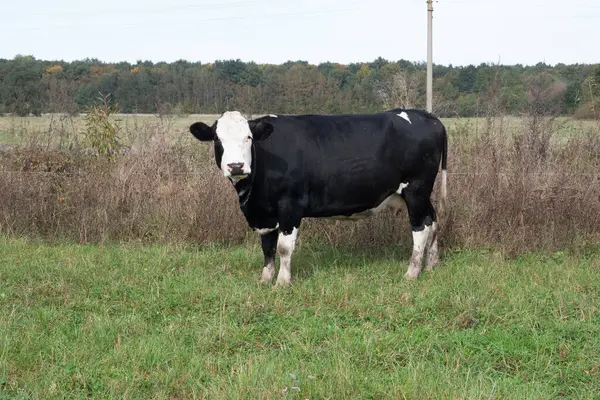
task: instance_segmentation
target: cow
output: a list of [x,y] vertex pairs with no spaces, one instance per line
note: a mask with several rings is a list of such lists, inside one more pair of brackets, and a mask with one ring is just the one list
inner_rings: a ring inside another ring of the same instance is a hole
[[301,222],[305,218],[326,218],[356,220],[371,216],[386,208],[398,211],[406,206],[412,231],[413,245],[412,256],[405,275],[405,279],[416,279],[420,275],[425,252],[427,253],[425,269],[432,270],[439,262],[436,212],[430,199],[440,163],[442,171],[440,213],[447,198],[447,134],[443,123],[433,114],[417,109],[395,109],[371,114],[309,115],[269,115],[248,121],[239,111],[226,111],[210,126],[202,122],[195,122],[189,128],[192,135],[201,142],[214,142],[215,161],[225,177],[233,183],[238,196],[241,210],[249,226],[260,235],[264,260],[261,282],[272,282],[275,274],[275,254],[280,256],[280,266],[275,286],[288,286],[291,282],[291,259]]

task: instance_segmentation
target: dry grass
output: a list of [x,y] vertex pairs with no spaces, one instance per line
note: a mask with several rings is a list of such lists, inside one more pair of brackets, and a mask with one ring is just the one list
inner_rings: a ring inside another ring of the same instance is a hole
[[453,173],[450,177],[451,214],[448,223],[448,233],[445,238],[448,243],[469,247],[478,246],[499,247],[506,250],[518,251],[538,249],[555,249],[597,236],[600,229],[600,125],[589,127],[576,135],[556,141],[555,134],[563,128],[551,117],[529,117],[522,118],[517,129],[503,124],[503,118],[494,119],[489,129],[470,139],[458,140],[451,144],[452,149],[449,168]]
[[[239,209],[233,188],[221,175],[214,162],[211,146],[195,142],[186,131],[190,118],[150,117],[122,119],[124,140],[131,148],[111,162],[97,158],[83,150],[79,140],[80,122],[56,119],[51,128],[35,128],[19,123],[13,131],[13,148],[0,154],[0,162],[4,171],[0,177],[0,228],[3,233],[54,240],[75,240],[80,242],[127,241],[160,242],[242,242],[249,232]],[[556,249],[599,238],[600,227],[600,125],[592,123],[566,125],[564,120],[540,116],[520,118],[496,116],[488,119],[445,121],[449,128],[449,209],[442,239],[445,245],[465,248],[486,247],[518,252],[537,249]],[[306,220],[301,237],[323,241],[334,246],[369,249],[379,249],[397,243],[409,246],[411,238],[406,214],[394,219],[386,214],[356,223]]]
[[195,144],[188,135],[173,135],[171,121],[157,118],[155,120],[135,121],[124,129],[131,147],[114,161],[98,158],[82,147],[70,150],[39,146],[28,140],[20,147],[1,153],[3,171],[0,181],[1,230],[9,234],[39,237],[51,240],[74,239],[80,242],[119,241],[152,241],[171,242],[191,240],[201,242],[239,240],[244,237],[243,218],[239,215],[234,190],[219,177],[220,172],[209,166],[215,165],[206,152]]

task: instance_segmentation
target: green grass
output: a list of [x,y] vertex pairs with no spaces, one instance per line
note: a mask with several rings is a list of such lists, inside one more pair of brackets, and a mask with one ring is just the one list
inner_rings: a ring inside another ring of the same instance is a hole
[[416,399],[491,398],[501,399],[600,398],[600,253],[581,255],[527,255],[510,261],[497,254],[482,252],[446,253],[441,269],[425,274],[415,283],[403,280],[407,261],[402,251],[373,255],[359,252],[349,253],[307,243],[300,245],[293,259],[294,286],[278,291],[258,283],[262,261],[259,246],[202,249],[159,246],[112,245],[103,247],[61,244],[53,246],[3,238],[0,242],[0,399],[95,398],[135,399],[164,398]]

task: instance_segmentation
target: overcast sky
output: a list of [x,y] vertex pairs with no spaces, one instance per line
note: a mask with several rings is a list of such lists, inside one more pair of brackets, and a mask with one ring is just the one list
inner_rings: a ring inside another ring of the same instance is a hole
[[[31,55],[39,59],[72,61],[76,59],[95,58],[109,62],[146,60],[171,62],[180,59],[209,63],[222,59],[239,59],[261,63],[280,63],[290,60],[304,60],[314,64],[326,61],[343,63],[371,61],[380,56],[389,60],[425,61],[426,57],[426,0],[176,0],[168,1],[146,0],[107,0],[99,1],[63,0],[49,1],[29,0],[0,0],[0,58],[13,58],[16,54]],[[434,63],[459,65],[476,64],[487,62],[507,64],[566,63],[600,63],[600,0],[440,0],[434,3]]]

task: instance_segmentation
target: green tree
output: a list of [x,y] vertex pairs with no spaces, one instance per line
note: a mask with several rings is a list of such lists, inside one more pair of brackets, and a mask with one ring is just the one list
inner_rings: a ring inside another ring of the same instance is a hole
[[1,84],[2,88],[1,93],[5,105],[4,107],[8,112],[12,112],[24,116],[29,114],[40,115],[43,110],[43,105],[46,100],[44,86],[42,80],[43,64],[31,56],[23,56],[19,55],[5,65]]

